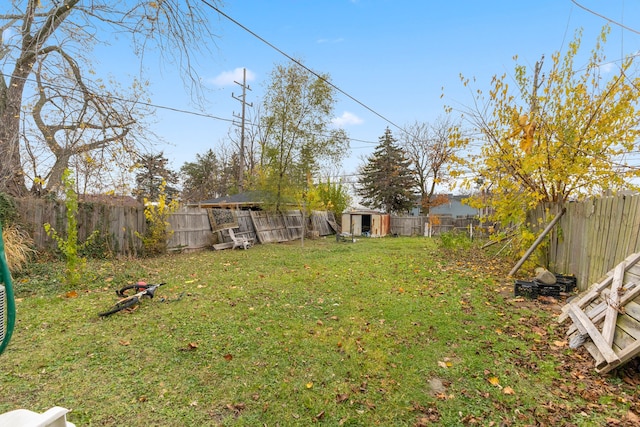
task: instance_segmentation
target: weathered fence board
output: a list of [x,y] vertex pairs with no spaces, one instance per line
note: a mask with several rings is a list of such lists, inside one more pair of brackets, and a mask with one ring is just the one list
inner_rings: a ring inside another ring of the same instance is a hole
[[316,231],[318,236],[325,236],[338,233],[338,227],[335,221],[335,217],[331,211],[311,211],[311,226],[312,230]]
[[[94,203],[80,203],[77,216],[79,241],[84,242],[96,229],[112,253],[135,256],[141,254],[142,240],[137,236],[145,233],[146,225],[143,206],[128,206]],[[302,212],[298,210],[281,213],[270,213],[261,211],[233,210],[224,209],[226,217],[232,218],[235,233],[261,243],[282,242],[300,239],[306,228],[304,223],[311,224],[310,218],[303,218]],[[211,224],[212,214],[206,209],[194,206],[183,206],[169,217],[168,222],[173,233],[168,242],[168,249],[173,250],[194,250],[210,247],[215,243],[223,243],[230,240],[224,228],[218,229],[220,224]],[[48,223],[63,236],[66,229],[66,208],[63,203],[34,198],[16,199],[17,208],[23,225],[32,237],[36,248],[40,250],[56,250],[56,241],[46,234],[43,224]],[[314,213],[317,218],[315,226],[323,228],[318,235],[333,234],[332,228],[337,228],[334,215],[319,211]]]
[[[98,237],[105,240],[109,250],[115,253],[125,255],[136,255],[140,253],[142,241],[136,236],[136,232],[143,233],[146,227],[143,207],[108,205],[93,203],[79,203],[76,219],[78,224],[78,242],[84,242],[97,229],[100,233]],[[48,236],[44,229],[44,224],[49,223],[64,239],[67,221],[66,210],[64,203],[32,198],[15,199],[20,219],[32,238],[37,249],[54,250],[57,246],[55,240]]]
[[409,236],[424,235],[424,224],[429,221],[427,216],[391,216],[390,220],[391,222],[390,229],[392,234],[403,236]]
[[297,240],[302,238],[305,228],[303,224],[304,219],[301,211],[297,210],[293,211],[288,211],[283,213],[284,222],[289,234],[289,240]]
[[479,218],[469,216],[459,217],[453,217],[450,215],[434,215],[431,219],[427,216],[391,216],[391,233],[400,236],[422,236],[425,232],[425,224],[430,222],[432,229],[432,235],[436,235],[457,230],[468,230],[470,224],[476,227],[480,225]]
[[208,215],[206,210],[198,207],[187,206],[183,206],[169,217],[168,222],[173,233],[168,242],[168,248],[171,250],[195,250],[211,246],[214,242]]
[[[579,289],[585,290],[630,254],[640,252],[640,195],[620,195],[598,198],[593,198],[580,202],[571,202],[566,204],[567,212],[560,220],[556,229],[550,235],[547,256],[548,268],[557,273],[576,275]],[[538,208],[531,212],[528,219],[531,224],[537,224],[539,219],[544,219],[558,211],[559,207],[547,205]]]
[[[285,216],[275,213],[271,213],[264,211],[249,211],[255,228],[256,235],[260,243],[272,243],[285,242],[291,240],[291,234],[296,234],[296,232],[290,233],[287,227]],[[301,211],[296,211],[296,212],[301,216]],[[292,216],[292,214],[286,216]]]

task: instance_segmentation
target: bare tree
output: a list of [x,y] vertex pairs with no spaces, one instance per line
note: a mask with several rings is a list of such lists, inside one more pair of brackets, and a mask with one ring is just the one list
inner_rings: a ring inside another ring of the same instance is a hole
[[435,194],[438,185],[445,182],[448,176],[447,165],[454,159],[455,151],[453,140],[458,131],[458,127],[453,125],[448,117],[438,119],[433,125],[422,122],[416,122],[406,128],[401,141],[403,147],[412,164],[412,171],[420,191],[423,212],[429,213],[430,208],[446,202],[446,197],[439,197]]
[[[47,192],[55,190],[62,186],[62,174],[69,166],[72,157],[83,155],[85,160],[90,159],[94,162],[84,162],[85,171],[89,172],[88,166],[100,159],[107,153],[123,152],[133,154],[137,151],[135,143],[142,144],[145,140],[144,133],[139,130],[146,108],[137,105],[135,101],[127,101],[121,96],[104,91],[98,94],[98,88],[92,88],[84,81],[78,63],[63,51],[55,50],[48,54],[58,53],[63,64],[58,67],[67,71],[61,76],[56,77],[55,82],[45,81],[49,74],[40,69],[41,63],[36,66],[35,77],[37,84],[37,92],[31,112],[34,123],[42,137],[39,139],[53,155],[54,161],[49,170],[38,173]],[[141,97],[140,91],[134,85],[134,92],[127,97],[134,100]],[[103,151],[95,156],[90,156],[90,152]],[[118,156],[113,155],[106,158],[111,159]],[[28,139],[25,144],[33,144]]]
[[32,74],[47,67],[53,77],[64,72],[53,63],[51,53],[56,52],[66,58],[73,58],[81,71],[86,64],[79,60],[97,43],[106,43],[115,34],[128,36],[132,42],[134,52],[143,56],[148,49],[155,49],[163,55],[170,55],[184,71],[185,83],[193,89],[197,87],[199,81],[192,66],[192,54],[199,49],[206,48],[213,37],[209,24],[208,12],[212,12],[207,3],[193,0],[130,1],[120,0],[95,0],[88,2],[77,0],[12,0],[0,14],[0,50],[0,144],[0,190],[18,196],[27,193],[22,167],[20,144],[20,123],[25,91],[36,89],[28,84],[33,81]]

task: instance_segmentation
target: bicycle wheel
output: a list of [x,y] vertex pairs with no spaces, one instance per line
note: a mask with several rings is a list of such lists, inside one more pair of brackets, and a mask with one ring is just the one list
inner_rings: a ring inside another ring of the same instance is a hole
[[133,296],[133,297],[120,301],[113,306],[112,308],[104,312],[98,313],[99,317],[105,317],[120,311],[131,307],[139,302],[139,298],[137,296]]
[[126,293],[128,290],[132,289],[136,292],[138,292],[141,290],[146,289],[150,286],[145,284],[141,284],[137,283],[139,284],[128,285],[116,291],[117,295],[123,298],[127,296]]

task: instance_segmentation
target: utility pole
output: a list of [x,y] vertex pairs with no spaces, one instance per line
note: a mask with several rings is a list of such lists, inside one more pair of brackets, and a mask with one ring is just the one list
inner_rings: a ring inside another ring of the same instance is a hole
[[233,116],[241,120],[240,124],[234,121],[234,124],[241,127],[240,149],[239,158],[238,183],[238,187],[239,193],[243,191],[244,166],[245,164],[245,108],[248,104],[251,108],[254,104],[246,102],[246,90],[252,90],[246,83],[246,68],[243,68],[243,82],[241,83],[234,81],[237,84],[242,88],[242,95],[238,97],[232,93],[233,98],[241,102],[242,107],[240,116],[237,116],[234,112]]

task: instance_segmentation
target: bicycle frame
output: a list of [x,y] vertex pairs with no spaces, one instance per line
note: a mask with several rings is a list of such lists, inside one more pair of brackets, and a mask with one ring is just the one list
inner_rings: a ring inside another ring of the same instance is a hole
[[[128,308],[130,308],[139,303],[143,297],[153,298],[158,287],[164,285],[164,283],[150,285],[138,283],[139,284],[129,285],[122,288],[116,292],[117,296],[124,297],[116,303],[112,308],[104,312],[97,314],[101,317],[105,317]],[[133,289],[139,290],[137,293],[129,296],[126,295],[126,290]]]

